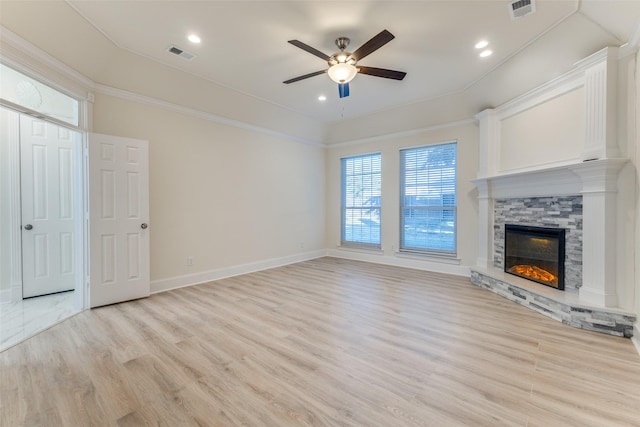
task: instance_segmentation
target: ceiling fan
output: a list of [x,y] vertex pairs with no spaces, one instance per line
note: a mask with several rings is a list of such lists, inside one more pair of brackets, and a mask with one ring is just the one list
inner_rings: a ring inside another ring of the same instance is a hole
[[345,51],[351,41],[346,37],[339,37],[334,41],[340,51],[330,56],[298,40],[290,40],[287,42],[326,61],[329,66],[328,69],[314,72],[296,77],[282,82],[285,84],[289,84],[321,74],[327,73],[332,80],[338,84],[339,93],[340,99],[349,95],[349,82],[359,73],[379,77],[397,80],[403,80],[407,72],[372,67],[360,66],[355,66],[359,61],[380,48],[395,38],[390,32],[385,29],[365,43],[355,51],[353,53]]

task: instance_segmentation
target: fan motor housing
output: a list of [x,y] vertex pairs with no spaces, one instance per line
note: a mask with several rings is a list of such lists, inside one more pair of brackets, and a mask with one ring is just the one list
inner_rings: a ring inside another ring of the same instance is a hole
[[350,39],[346,37],[340,37],[335,40],[336,47],[337,46],[342,52],[345,48],[346,49],[350,42]]
[[329,66],[332,66],[341,63],[346,63],[351,65],[355,65],[356,61],[351,58],[352,53],[343,51],[349,46],[350,39],[346,37],[340,37],[335,40],[336,45],[340,50],[340,51],[332,55],[327,62]]

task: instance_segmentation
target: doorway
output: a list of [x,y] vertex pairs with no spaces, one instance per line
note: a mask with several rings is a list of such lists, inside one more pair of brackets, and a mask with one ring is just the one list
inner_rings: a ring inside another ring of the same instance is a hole
[[0,107],[0,239],[0,351],[82,310],[83,306],[83,263],[84,243],[83,220],[83,178],[82,133],[5,107]]
[[20,168],[21,192],[22,292],[23,299],[74,290],[81,282],[80,266],[82,261],[82,231],[81,184],[82,176],[81,133],[21,113],[20,118]]

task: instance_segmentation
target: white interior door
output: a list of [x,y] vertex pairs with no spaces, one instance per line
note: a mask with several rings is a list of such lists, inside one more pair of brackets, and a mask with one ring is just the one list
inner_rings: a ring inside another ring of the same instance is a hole
[[149,249],[148,154],[148,142],[139,140],[96,134],[89,134],[89,163],[90,273],[90,306],[95,307],[148,296],[150,292]]
[[74,289],[79,267],[78,262],[77,227],[81,220],[78,205],[77,187],[79,175],[77,154],[80,149],[80,133],[25,115],[20,115],[21,176],[22,224],[23,298],[42,295]]

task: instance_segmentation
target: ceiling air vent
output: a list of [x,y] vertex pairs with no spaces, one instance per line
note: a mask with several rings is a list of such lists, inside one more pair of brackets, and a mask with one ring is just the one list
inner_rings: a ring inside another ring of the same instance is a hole
[[187,60],[191,60],[197,56],[193,54],[183,50],[175,46],[171,46],[166,50],[170,53],[178,56],[182,58]]
[[512,20],[518,19],[525,16],[535,12],[536,10],[535,4],[535,0],[518,0],[509,2],[508,6],[510,15]]

